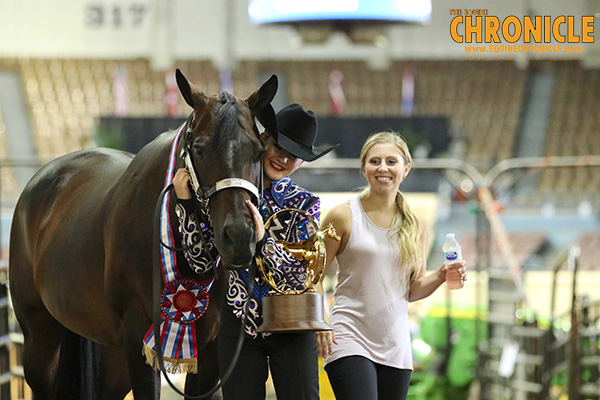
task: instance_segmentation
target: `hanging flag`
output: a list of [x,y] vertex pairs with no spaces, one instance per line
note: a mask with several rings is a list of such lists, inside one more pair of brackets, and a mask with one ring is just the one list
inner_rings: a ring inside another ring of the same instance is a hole
[[412,67],[407,67],[404,71],[402,82],[402,115],[407,116],[411,116],[413,112],[414,104],[415,83],[414,82],[414,73]]
[[167,69],[165,77],[165,84],[166,90],[165,95],[166,115],[169,117],[175,117],[177,113],[179,94],[175,76],[175,68]]
[[330,96],[330,111],[331,115],[335,116],[339,116],[345,112],[346,104],[346,100],[343,89],[342,84],[343,79],[343,75],[342,71],[335,69],[330,74],[329,90]]
[[114,77],[113,86],[114,115],[118,116],[127,116],[129,112],[129,108],[130,104],[129,95],[127,73],[127,68],[126,64],[118,64],[116,68]]

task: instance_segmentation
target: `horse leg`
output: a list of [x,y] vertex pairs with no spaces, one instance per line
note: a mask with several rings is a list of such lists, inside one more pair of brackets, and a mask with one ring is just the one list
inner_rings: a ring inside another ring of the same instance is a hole
[[66,329],[61,325],[44,309],[27,309],[28,314],[26,320],[21,322],[21,326],[24,334],[23,355],[23,367],[26,380],[32,391],[34,400],[50,400],[54,398],[55,384],[55,380],[58,368],[60,356],[60,344],[66,333]]
[[100,385],[100,395],[99,400],[108,400],[123,399],[131,389],[131,384],[129,378],[129,372],[127,366],[127,358],[123,348],[105,346],[101,346]]
[[[198,373],[194,374],[188,373],[186,377],[185,388],[186,395],[194,396],[198,396],[206,393],[213,389],[219,378],[217,344],[217,340],[215,339],[198,351]],[[209,400],[213,397],[206,397]]]
[[134,310],[130,309],[125,315],[125,345],[128,368],[131,385],[135,400],[160,400],[160,375],[151,366],[146,363],[146,359],[142,353],[143,345],[143,338],[148,328],[147,321],[139,316],[144,315],[143,310],[136,309]]

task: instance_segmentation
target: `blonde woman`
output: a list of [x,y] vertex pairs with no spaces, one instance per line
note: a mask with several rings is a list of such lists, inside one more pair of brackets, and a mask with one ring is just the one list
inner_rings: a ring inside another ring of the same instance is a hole
[[[398,187],[411,170],[412,159],[405,141],[394,132],[380,132],[370,136],[363,146],[360,157],[362,174],[367,178],[368,187],[357,197],[332,209],[323,220],[323,227],[332,222],[341,240],[326,240],[327,254],[326,268],[336,257],[339,266],[331,318],[333,332],[317,332],[319,355],[325,357],[326,370],[337,400],[361,400],[406,399],[412,368],[412,360],[407,303],[428,297],[445,282],[445,266],[426,276],[426,245],[428,238],[428,228],[410,209]],[[466,279],[466,268],[464,264],[459,269]]]

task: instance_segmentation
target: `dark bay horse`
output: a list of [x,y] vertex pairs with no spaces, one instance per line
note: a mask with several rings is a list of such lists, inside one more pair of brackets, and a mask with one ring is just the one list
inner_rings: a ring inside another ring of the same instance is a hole
[[[159,399],[160,378],[142,354],[143,337],[152,325],[153,212],[165,180],[175,132],[168,132],[159,136],[136,155],[109,149],[81,150],[61,157],[42,167],[26,186],[15,209],[10,240],[10,290],[15,312],[24,334],[23,364],[26,379],[36,399],[85,399],[84,394],[66,391],[77,382],[63,382],[63,377],[79,376],[79,368],[58,372],[75,346],[66,342],[93,343],[98,362],[90,367],[97,379],[91,389],[90,382],[82,383],[95,399],[122,399],[132,389],[136,400]],[[180,131],[177,154],[187,153],[201,187],[211,187],[225,178],[241,178],[258,186],[261,178],[260,160],[264,151],[255,122],[256,117],[267,129],[276,118],[270,104],[277,90],[277,79],[274,75],[247,99],[240,99],[225,92],[207,97],[177,70],[177,82],[183,98],[194,110]],[[214,244],[226,268],[235,268],[247,264],[253,258],[256,241],[255,228],[245,201],[252,198],[251,192],[234,185],[211,195],[207,210],[214,230]],[[219,323],[219,302],[227,284],[227,278],[216,280],[210,291],[210,303],[204,315],[194,322],[198,349],[198,374],[188,374],[186,389],[198,394],[218,380],[214,345]],[[194,273],[180,252],[175,254],[182,277],[200,280],[207,278]],[[176,226],[171,226],[176,244],[182,243]],[[168,211],[172,221],[177,221],[172,200]],[[184,165],[183,160],[177,157],[175,169]],[[200,208],[202,203],[196,200],[195,207]]]

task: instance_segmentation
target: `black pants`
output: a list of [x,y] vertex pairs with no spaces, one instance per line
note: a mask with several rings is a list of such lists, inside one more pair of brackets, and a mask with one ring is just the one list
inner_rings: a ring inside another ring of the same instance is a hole
[[347,356],[334,361],[326,365],[325,369],[337,400],[406,400],[412,370],[395,368],[375,363],[363,356]]
[[[224,400],[264,400],[266,396],[266,381],[268,377],[268,371],[270,367],[277,398],[283,400],[319,400],[318,365],[318,359],[316,339],[314,332],[306,333],[283,333],[271,335],[264,339],[260,336],[256,340],[246,336],[237,364],[222,390]],[[228,367],[233,356],[238,338],[221,333],[219,337],[219,367],[221,376]]]

